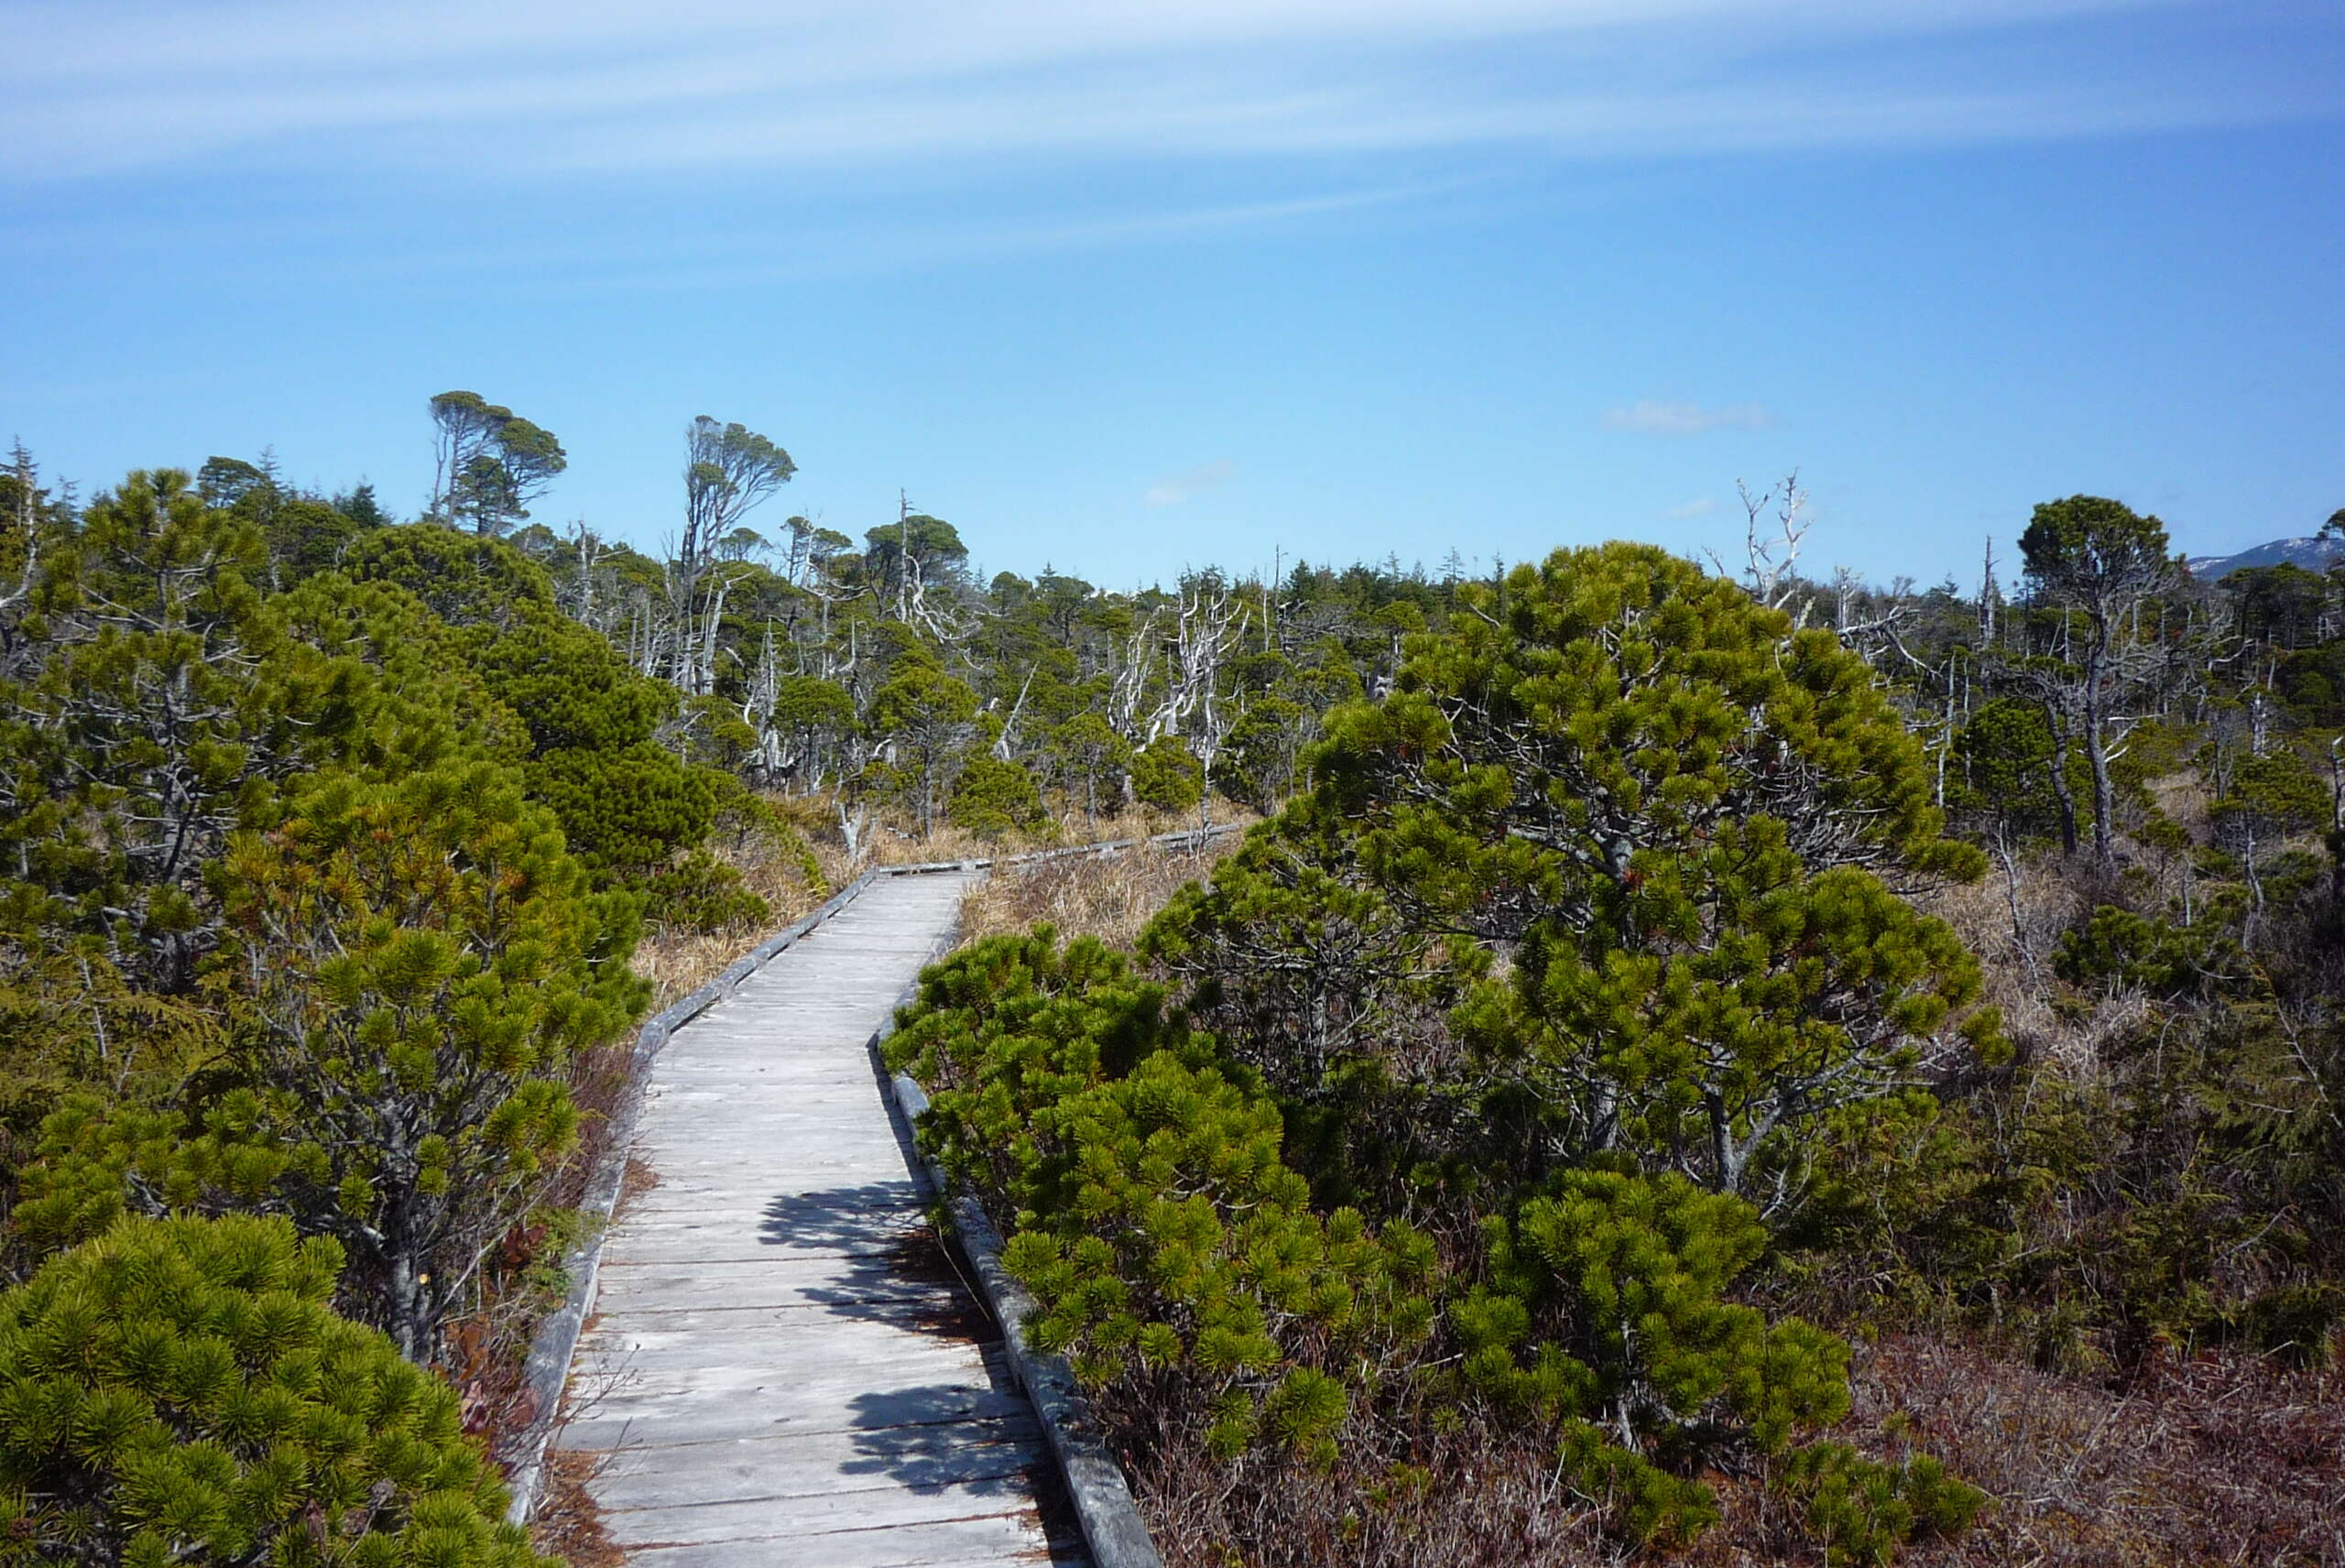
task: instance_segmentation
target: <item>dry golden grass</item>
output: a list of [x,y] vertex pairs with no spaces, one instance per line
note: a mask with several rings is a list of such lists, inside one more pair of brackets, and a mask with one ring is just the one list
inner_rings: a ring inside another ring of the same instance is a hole
[[[1042,831],[983,837],[949,823],[941,824],[925,839],[900,820],[876,818],[867,833],[863,857],[856,868],[951,861],[1000,859],[1052,849],[1107,843],[1194,830],[1200,824],[1194,813],[1169,814],[1140,807],[1118,816],[1087,821],[1079,812],[1052,821]],[[1232,822],[1245,827],[1259,820],[1254,814],[1218,801],[1211,821],[1216,827]],[[843,847],[828,844],[844,861]]]
[[2089,890],[2053,853],[2016,857],[2010,870],[1994,864],[1980,882],[1941,888],[1925,900],[1929,911],[1944,918],[1981,962],[1986,1001],[2001,1009],[2006,1031],[2034,1060],[2051,1063],[2088,1079],[2098,1071],[2107,1047],[2136,1030],[2149,1009],[2145,998],[2135,994],[2077,996],[2053,979],[2048,964],[2059,936],[2081,920],[2092,900]]
[[740,844],[713,844],[716,855],[741,874],[745,887],[766,900],[769,913],[765,922],[709,932],[652,925],[633,955],[635,971],[655,985],[651,1009],[662,1008],[703,985],[767,937],[807,916],[851,877],[839,875],[845,855],[825,856],[819,842],[813,846],[825,880],[820,886],[808,882],[801,858],[765,838]]
[[571,1568],[622,1568],[627,1553],[609,1532],[602,1510],[594,1499],[588,1486],[614,1455],[556,1448],[547,1455],[542,1494],[529,1521],[530,1542],[538,1551],[562,1560]]
[[1116,945],[1129,945],[1150,919],[1188,881],[1208,877],[1214,866],[1242,841],[1242,832],[1231,832],[1206,841],[1203,845],[1143,844],[1095,855],[1071,856],[999,869],[968,894],[962,906],[961,937],[965,942],[1003,932],[1022,931],[1039,921],[1049,921],[1065,938],[1090,934]]

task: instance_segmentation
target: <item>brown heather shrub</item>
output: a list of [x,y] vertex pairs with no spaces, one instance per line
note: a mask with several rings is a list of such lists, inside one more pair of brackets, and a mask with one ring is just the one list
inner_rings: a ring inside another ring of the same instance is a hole
[[1203,1432],[1166,1431],[1170,1411],[1119,1411],[1128,1440],[1147,1428],[1148,1449],[1126,1467],[1134,1474],[1136,1499],[1168,1568],[1479,1568],[1552,1563],[1594,1568],[1633,1561],[1623,1547],[1602,1535],[1592,1509],[1570,1497],[1559,1481],[1554,1454],[1544,1443],[1485,1424],[1460,1425],[1409,1465],[1370,1469],[1358,1460],[1358,1447],[1338,1443],[1346,1456],[1325,1471],[1262,1451],[1227,1465],[1205,1453]]
[[[1915,1335],[1857,1346],[1851,1417],[1829,1435],[1884,1462],[1930,1453],[1994,1499],[1963,1539],[1916,1543],[1897,1560],[1912,1568],[2141,1568],[2144,1565],[2255,1564],[2274,1568],[2345,1566],[2345,1385],[2336,1374],[2279,1374],[2247,1357],[2171,1365],[2128,1392],[2037,1370],[1968,1338]],[[1664,1561],[1731,1568],[1820,1563],[1820,1552],[1758,1469],[1742,1475],[1706,1475],[1722,1508],[1719,1524],[1675,1559],[1631,1552],[1598,1531],[1591,1510],[1558,1484],[1552,1451],[1522,1432],[1466,1422],[1404,1467],[1370,1470],[1348,1457],[1370,1445],[1342,1445],[1347,1457],[1324,1472],[1258,1453],[1233,1468],[1205,1457],[1200,1434],[1169,1430],[1163,1411],[1108,1410],[1131,1463],[1137,1497],[1169,1568],[1503,1568],[1530,1563],[1610,1564]]]
[[1868,1448],[1904,1442],[1940,1455],[1950,1468],[1997,1499],[1962,1541],[1915,1553],[1909,1562],[1972,1564],[2041,1564],[2045,1568],[2119,1568],[2122,1565],[2227,1563],[2335,1567],[2345,1563],[2345,1381],[2337,1373],[2278,1372],[2256,1357],[2209,1356],[2156,1365],[2121,1391],[2095,1381],[2044,1372],[1965,1336],[1896,1336],[1857,1349],[1851,1426],[1873,1435]]

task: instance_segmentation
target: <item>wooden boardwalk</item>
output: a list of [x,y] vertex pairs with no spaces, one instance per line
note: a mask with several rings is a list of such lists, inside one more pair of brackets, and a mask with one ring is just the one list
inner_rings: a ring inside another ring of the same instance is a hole
[[642,1568],[730,1568],[751,1563],[866,1568],[1084,1562],[1073,1530],[1045,1528],[1037,1507],[1056,1478],[1029,1408],[1004,1373],[996,1331],[961,1283],[923,1218],[924,1201],[866,1043],[952,926],[967,876],[938,874],[884,878],[671,1040],[655,1061],[633,1150],[657,1183],[627,1198],[605,1240],[594,1311],[573,1363],[568,1422],[557,1445],[600,1461],[588,1485],[613,1540]]

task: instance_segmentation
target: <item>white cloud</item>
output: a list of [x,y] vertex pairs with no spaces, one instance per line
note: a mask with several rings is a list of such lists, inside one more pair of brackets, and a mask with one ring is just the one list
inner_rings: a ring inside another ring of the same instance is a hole
[[1235,475],[1235,466],[1227,461],[1216,461],[1159,482],[1145,492],[1142,502],[1151,507],[1180,506],[1201,493],[1228,483]]
[[1771,429],[1779,422],[1775,415],[1762,405],[1753,402],[1709,408],[1692,402],[1647,399],[1605,411],[1602,422],[1605,428],[1663,436],[1692,436],[1720,430],[1756,430]]
[[2014,74],[2002,51],[1963,72],[1883,70],[1881,54],[1954,32],[2010,34],[2075,14],[2213,8],[2213,0],[707,0],[683,10],[645,0],[14,0],[0,64],[0,177],[58,179],[155,168],[398,169],[453,181],[734,166],[849,171],[879,164],[986,165],[998,175],[1015,159],[1283,157],[1513,147],[1571,158],[1760,148],[1993,140],[2328,112],[2325,99],[2266,82],[2252,96],[2045,68]]
[[1663,516],[1673,520],[1687,520],[1706,515],[1717,509],[1718,503],[1714,497],[1703,496],[1666,508]]

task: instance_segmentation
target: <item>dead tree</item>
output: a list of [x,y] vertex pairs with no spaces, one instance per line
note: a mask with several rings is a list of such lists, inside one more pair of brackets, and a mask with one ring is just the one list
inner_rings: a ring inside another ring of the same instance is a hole
[[[1805,586],[1795,573],[1797,559],[1813,520],[1808,512],[1809,493],[1799,485],[1796,469],[1779,483],[1755,496],[1745,483],[1738,479],[1737,489],[1746,513],[1746,567],[1740,575],[1752,597],[1771,609],[1785,609]],[[1710,560],[1722,575],[1735,575],[1714,550]],[[1795,618],[1803,625],[1811,605],[1804,604]]]

